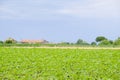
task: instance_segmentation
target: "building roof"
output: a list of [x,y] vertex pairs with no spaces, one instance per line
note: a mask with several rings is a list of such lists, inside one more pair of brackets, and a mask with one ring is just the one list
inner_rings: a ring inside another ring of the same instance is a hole
[[49,41],[43,40],[31,40],[25,39],[20,41],[23,43],[42,43],[47,42]]

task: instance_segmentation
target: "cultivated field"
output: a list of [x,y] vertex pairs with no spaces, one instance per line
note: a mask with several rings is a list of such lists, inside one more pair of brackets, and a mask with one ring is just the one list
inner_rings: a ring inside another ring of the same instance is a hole
[[75,49],[67,48],[69,49],[65,48],[0,48],[0,80],[120,80],[120,49],[85,49],[73,48]]

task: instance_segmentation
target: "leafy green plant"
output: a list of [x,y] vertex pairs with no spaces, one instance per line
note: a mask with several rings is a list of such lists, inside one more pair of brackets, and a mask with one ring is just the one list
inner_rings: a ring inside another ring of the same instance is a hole
[[119,55],[120,50],[96,49],[61,49],[39,48],[0,48],[0,80],[119,80],[120,78],[120,53]]

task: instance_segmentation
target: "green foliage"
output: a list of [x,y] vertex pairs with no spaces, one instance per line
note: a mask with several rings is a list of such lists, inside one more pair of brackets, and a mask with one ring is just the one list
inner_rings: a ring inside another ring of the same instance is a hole
[[81,39],[78,39],[76,43],[78,45],[89,45],[87,42]]
[[97,45],[112,45],[112,42],[108,40],[103,40]]
[[10,44],[14,43],[11,41],[13,40],[6,40],[5,43]]
[[[103,36],[100,36],[96,37],[96,42],[91,42],[91,44],[90,44],[85,41],[81,39],[78,39],[76,43],[65,42],[57,43],[53,43],[49,44],[51,43],[41,44],[38,43],[34,44],[24,43],[24,44],[20,42],[18,42],[14,39],[13,38],[9,38],[3,42],[4,41],[0,41],[0,45],[1,47],[4,46],[4,47],[7,46],[8,47],[9,46],[13,47],[11,46],[25,47],[41,47],[45,46],[52,47],[88,47],[93,46],[91,47],[95,46],[99,46],[102,47],[100,46],[105,47],[120,47],[120,37],[114,41],[108,39]],[[7,44],[2,44],[5,43]]]
[[64,45],[69,45],[71,43],[67,42],[62,42],[57,44]]
[[113,41],[111,40],[109,40],[110,44],[113,44]]
[[100,42],[104,40],[106,40],[108,39],[103,36],[99,36],[96,38],[96,42]]
[[48,49],[30,48],[0,48],[0,80],[119,80],[120,78],[120,63],[119,61],[120,57],[120,53],[119,55],[120,50],[105,50],[101,49],[97,50],[75,49]]
[[5,43],[8,44],[12,44],[18,42],[12,38],[7,38],[9,39],[5,40]]
[[3,41],[0,41],[0,44],[3,44]]
[[92,43],[90,44],[94,46],[98,44],[96,42],[92,42]]
[[117,37],[119,38],[114,41],[114,45],[120,45],[120,37]]

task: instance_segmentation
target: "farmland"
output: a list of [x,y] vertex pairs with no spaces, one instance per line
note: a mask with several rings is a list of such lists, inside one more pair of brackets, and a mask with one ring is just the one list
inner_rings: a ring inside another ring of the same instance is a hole
[[79,49],[73,48],[75,49],[68,48],[70,49],[64,48],[40,48],[2,48],[1,46],[0,51],[0,80],[120,80],[120,49]]

